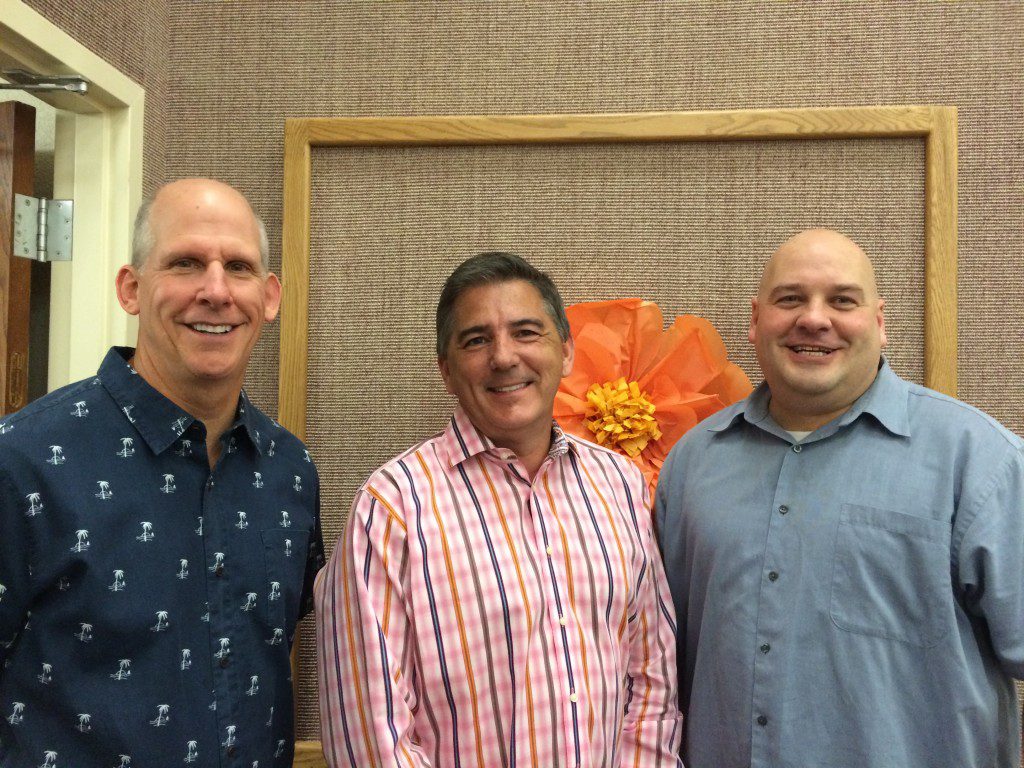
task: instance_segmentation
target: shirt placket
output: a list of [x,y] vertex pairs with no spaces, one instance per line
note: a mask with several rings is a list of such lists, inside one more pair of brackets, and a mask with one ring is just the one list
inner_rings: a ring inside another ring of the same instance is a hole
[[562,713],[563,744],[565,764],[577,768],[581,765],[581,753],[580,732],[581,712],[579,701],[582,694],[582,682],[579,678],[580,671],[573,666],[573,645],[570,640],[570,607],[568,603],[568,575],[565,571],[561,540],[558,534],[558,523],[545,507],[542,500],[543,477],[550,467],[551,459],[547,459],[530,484],[527,502],[535,535],[542,557],[542,580],[552,657],[556,662],[561,688],[558,707]]
[[231,588],[234,564],[231,559],[229,543],[231,521],[228,500],[225,495],[229,490],[219,482],[224,473],[222,468],[228,457],[223,455],[217,467],[210,472],[203,491],[202,510],[204,522],[204,545],[206,553],[206,576],[209,618],[209,641],[211,649],[213,693],[216,706],[217,746],[225,765],[232,765],[238,755],[237,728],[240,718],[238,703],[241,699],[241,688],[236,668],[236,628],[231,607]]
[[800,471],[805,447],[794,443],[786,448],[769,514],[764,559],[762,564],[756,640],[754,655],[751,718],[751,767],[772,766],[780,735],[781,713],[776,709],[780,700],[776,688],[783,672],[780,668],[782,648],[780,642],[784,636],[784,629],[795,594],[796,580],[794,553],[788,550],[786,542],[793,539],[787,535],[794,519],[793,477]]

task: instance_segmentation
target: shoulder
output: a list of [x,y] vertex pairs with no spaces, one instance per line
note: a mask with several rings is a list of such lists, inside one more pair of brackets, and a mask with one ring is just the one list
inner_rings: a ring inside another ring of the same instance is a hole
[[279,459],[292,463],[298,468],[306,468],[316,476],[317,470],[313,458],[304,442],[278,422],[267,415],[246,396],[247,406],[250,410],[251,423],[259,435],[260,448],[264,456],[271,455]]
[[[39,445],[48,444],[72,427],[78,427],[84,420],[76,415],[86,412],[85,400],[94,409],[105,403],[112,403],[97,377],[90,378],[64,386],[34,401],[15,413],[0,419],[0,457],[8,458],[22,451],[31,450]],[[101,394],[103,398],[97,398],[95,394]]]
[[401,452],[370,473],[362,485],[360,491],[372,488],[400,487],[407,483],[415,484],[428,475],[450,471],[448,455],[441,447],[443,433],[438,433],[422,440]]
[[917,434],[922,430],[929,439],[958,444],[968,442],[978,445],[984,444],[996,449],[1019,451],[1024,447],[1024,441],[989,415],[974,406],[952,397],[911,382],[905,382],[908,395],[908,417],[912,431]]
[[73,414],[64,412],[61,406],[68,404],[74,405],[77,400],[95,391],[104,392],[99,378],[94,376],[62,387],[39,398],[18,411],[0,419],[0,423],[6,428],[7,432],[17,429],[19,425],[31,425],[33,428],[51,422],[71,422]]
[[628,479],[642,485],[644,481],[640,469],[631,461],[620,453],[567,433],[565,437],[581,461],[598,463],[616,471]]
[[709,416],[692,427],[679,439],[671,451],[670,456],[687,452],[702,451],[706,449],[738,419],[743,419],[748,407],[748,401],[745,399],[732,404]]

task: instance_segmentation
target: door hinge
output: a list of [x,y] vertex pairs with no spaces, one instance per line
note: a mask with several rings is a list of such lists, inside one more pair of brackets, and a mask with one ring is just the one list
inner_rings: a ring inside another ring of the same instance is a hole
[[13,255],[44,262],[61,261],[70,261],[72,257],[73,200],[51,200],[23,195],[15,193],[14,240]]

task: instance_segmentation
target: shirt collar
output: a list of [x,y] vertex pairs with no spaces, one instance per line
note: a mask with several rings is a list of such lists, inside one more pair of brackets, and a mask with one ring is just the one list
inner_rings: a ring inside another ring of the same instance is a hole
[[[172,445],[187,431],[200,422],[154,388],[140,376],[128,362],[135,350],[129,347],[111,347],[98,370],[98,378],[125,415],[155,454],[160,454]],[[232,433],[240,426],[256,448],[262,452],[255,409],[249,402],[244,390],[240,395],[234,422],[227,432]]]
[[[906,383],[893,372],[887,360],[882,357],[877,375],[871,385],[849,409],[836,419],[820,428],[822,432],[818,437],[825,437],[856,420],[863,414],[870,414],[887,430],[895,435],[910,437],[910,430],[908,412],[908,388]],[[784,432],[769,415],[770,390],[766,382],[762,382],[745,400],[738,404],[728,420],[723,423],[710,426],[708,431],[721,432],[733,427],[741,417],[749,423],[764,427],[771,425],[773,432]]]
[[[496,446],[488,437],[478,430],[461,407],[457,407],[445,429],[439,437],[440,446],[447,454],[449,467],[454,467],[476,455],[487,453],[502,461],[509,461],[517,458],[511,450]],[[551,446],[548,453],[549,457],[556,458],[575,448],[557,423],[553,419]]]

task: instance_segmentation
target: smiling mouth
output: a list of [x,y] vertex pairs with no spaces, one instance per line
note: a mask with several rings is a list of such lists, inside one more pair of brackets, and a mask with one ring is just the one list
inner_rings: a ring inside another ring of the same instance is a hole
[[500,394],[504,394],[519,391],[529,386],[530,382],[523,382],[519,383],[496,387],[488,387],[489,390]]
[[212,335],[218,335],[225,334],[233,330],[234,326],[229,324],[222,324],[218,325],[202,323],[193,323],[188,326],[193,330],[202,333]]
[[835,349],[824,347],[809,345],[792,345],[787,348],[793,352],[800,355],[814,357],[826,357],[833,353]]

